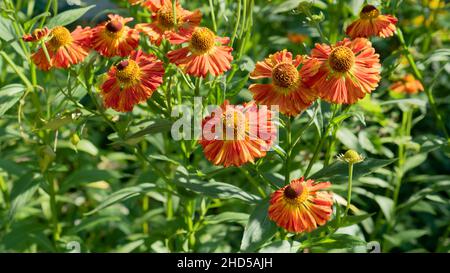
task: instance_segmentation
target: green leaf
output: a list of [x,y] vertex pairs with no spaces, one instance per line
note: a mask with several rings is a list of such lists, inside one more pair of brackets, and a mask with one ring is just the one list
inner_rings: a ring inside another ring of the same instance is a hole
[[11,20],[9,20],[1,16],[0,17],[0,39],[4,40],[4,41],[8,42],[14,39],[15,37],[15,32],[14,32]]
[[72,122],[73,120],[71,116],[72,115],[65,115],[67,116],[58,117],[48,121],[42,128],[43,129],[56,130],[63,126],[64,126]]
[[140,142],[145,135],[160,133],[165,132],[169,132],[172,126],[172,121],[168,120],[161,119],[161,120],[154,121],[152,124],[141,130],[126,137],[124,142],[129,145],[133,145]]
[[61,185],[60,192],[63,193],[67,191],[71,188],[75,188],[80,185],[100,181],[112,181],[116,180],[120,178],[119,174],[113,171],[109,170],[102,170],[94,169],[92,170],[78,170],[73,172],[65,179]]
[[274,222],[269,219],[268,213],[269,201],[266,199],[261,201],[261,203],[256,206],[254,210],[250,216],[249,220],[245,228],[242,240],[240,249],[244,252],[252,252],[256,250],[262,246],[265,242],[275,235],[277,231],[277,227]]
[[[331,164],[327,166],[310,176],[311,179],[320,180],[328,180],[334,183],[339,182],[344,182],[348,181],[348,164],[340,161],[336,161]],[[397,160],[397,159],[382,160],[378,159],[372,159],[366,158],[363,162],[355,164],[353,168],[353,179],[356,180],[360,177],[367,175],[373,172],[378,169],[386,166],[391,164]]]
[[51,15],[50,12],[45,12],[36,16],[29,20],[24,23],[24,27],[25,31],[30,32],[31,30],[31,29],[36,22],[40,20],[44,17],[47,17]]
[[244,87],[245,85],[248,81],[249,75],[246,76],[241,78],[230,83],[230,85],[228,89],[227,87],[226,96],[229,97],[233,97],[237,95]]
[[406,230],[398,232],[393,235],[390,235],[386,234],[382,236],[394,246],[399,246],[403,243],[408,242],[410,243],[416,239],[421,237],[429,233],[425,230],[414,229],[410,230]]
[[301,244],[299,242],[295,241],[282,240],[278,240],[278,241],[271,242],[271,243],[265,246],[258,251],[260,253],[296,253],[299,248]]
[[207,196],[213,198],[225,199],[230,198],[238,199],[250,203],[254,203],[260,200],[258,196],[248,193],[236,186],[226,183],[220,182],[216,182],[213,178],[208,181],[202,181],[196,177],[192,178],[187,176],[183,176],[177,175],[174,180],[175,184],[184,188]]
[[380,207],[381,210],[385,216],[385,217],[387,221],[391,221],[392,220],[393,206],[393,200],[389,198],[384,196],[383,196],[378,195],[374,196],[374,199]]
[[12,84],[4,86],[0,89],[0,115],[3,115],[12,107],[18,102],[20,98],[23,94],[26,88],[26,87],[20,84]]
[[180,165],[180,163],[164,155],[150,155],[149,157],[156,160],[163,161],[176,165]]
[[135,186],[124,188],[113,193],[104,199],[96,208],[85,214],[86,216],[91,215],[99,211],[119,202],[122,202],[129,199],[143,194],[157,187],[153,184],[148,183],[144,183],[137,186]]
[[428,154],[426,153],[421,153],[408,157],[406,160],[403,166],[403,172],[406,173],[407,171],[411,170],[420,165],[427,159]]
[[344,127],[340,128],[339,128],[336,134],[336,136],[342,144],[344,144],[348,149],[352,149],[358,152],[363,152],[363,149],[360,144],[357,137],[348,129]]
[[429,195],[436,192],[442,191],[446,191],[450,190],[450,181],[446,180],[442,180],[444,181],[439,181],[435,182],[432,184],[427,184],[427,187],[415,193],[407,200],[403,203],[396,207],[396,209],[397,213],[404,212],[406,211],[416,204],[424,198]]
[[57,26],[65,26],[70,24],[74,22],[84,15],[85,13],[94,7],[96,6],[94,5],[90,5],[90,6],[82,8],[68,10],[60,13],[54,17],[49,20],[48,19],[47,27],[49,28],[53,28]]
[[244,225],[248,222],[249,216],[250,215],[246,213],[234,212],[225,212],[215,215],[210,215],[206,217],[205,218],[205,224],[211,224],[211,225],[223,223],[228,223],[233,222],[238,223]]
[[37,190],[41,182],[43,181],[41,176],[35,175],[31,173],[26,173],[28,174],[23,175],[19,180],[15,182],[11,192],[11,207],[9,213],[9,219],[12,220],[19,209],[20,209],[26,205]]
[[[366,246],[367,244],[366,242],[359,238],[348,234],[344,234],[336,233],[331,235],[331,236],[324,239],[322,239],[317,242],[312,242],[309,246],[318,246],[325,247],[327,250],[332,249],[350,249],[354,247],[361,246]],[[309,245],[305,245],[302,247],[308,247]]]
[[341,122],[342,122],[348,118],[352,117],[356,117],[363,125],[366,125],[364,116],[363,112],[348,112],[350,113],[345,113],[338,116],[333,119],[332,121],[334,124],[338,124]]
[[369,218],[375,214],[376,213],[368,213],[366,214],[357,215],[353,215],[347,216],[338,226],[337,224],[337,220],[335,219],[328,224],[337,227],[345,227],[354,225],[360,223],[365,220]]
[[121,253],[129,253],[133,251],[142,245],[144,245],[145,241],[144,239],[139,239],[141,240],[134,241],[119,247],[114,251],[112,252]]
[[99,226],[109,222],[115,222],[120,221],[121,218],[117,216],[100,216],[98,217],[86,218],[81,221],[81,223],[74,227],[70,230],[67,232],[70,234],[77,234],[82,231],[91,230]]
[[0,170],[3,170],[9,174],[12,175],[20,176],[24,174],[27,170],[25,167],[19,164],[18,164],[11,160],[0,158]]
[[305,1],[306,0],[286,0],[288,1],[284,1],[283,3],[276,7],[271,11],[274,13],[281,13],[289,11],[295,10],[301,2]]

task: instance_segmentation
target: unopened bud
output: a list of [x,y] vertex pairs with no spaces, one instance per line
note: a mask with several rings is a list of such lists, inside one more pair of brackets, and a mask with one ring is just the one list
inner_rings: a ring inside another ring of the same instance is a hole
[[77,145],[80,141],[80,136],[79,138],[78,134],[74,133],[70,138],[71,143],[75,146],[77,146]]

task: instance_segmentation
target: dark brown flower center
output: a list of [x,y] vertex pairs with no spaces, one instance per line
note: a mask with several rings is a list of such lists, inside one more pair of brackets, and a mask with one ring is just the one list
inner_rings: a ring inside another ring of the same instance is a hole
[[363,19],[373,19],[378,17],[380,13],[378,9],[375,6],[371,5],[367,5],[365,6],[364,6],[360,13],[360,18]]
[[123,24],[121,22],[117,21],[110,21],[110,22],[106,24],[106,28],[109,32],[116,33],[123,29]]
[[200,27],[196,29],[192,35],[190,42],[190,46],[194,53],[201,54],[207,53],[209,51],[213,48],[215,44],[215,40],[216,36],[215,35],[212,31],[205,27]]
[[294,199],[298,197],[302,192],[302,188],[304,187],[293,187],[292,185],[288,185],[285,189],[284,192],[284,196],[289,199]]
[[355,55],[351,49],[345,46],[339,46],[334,49],[331,53],[329,59],[329,63],[332,69],[337,72],[343,73],[349,71],[352,67],[354,63],[355,59]]
[[289,63],[280,63],[275,66],[272,72],[272,78],[273,82],[276,86],[284,88],[288,88],[293,86],[298,82],[299,78],[299,73],[296,67],[293,65]]
[[129,61],[127,60],[123,60],[125,61],[122,61],[116,66],[118,70],[123,70],[129,65]]
[[298,206],[302,204],[307,201],[310,194],[309,190],[305,183],[299,182],[293,182],[287,186],[284,190],[283,194],[286,202],[289,204],[293,205]]

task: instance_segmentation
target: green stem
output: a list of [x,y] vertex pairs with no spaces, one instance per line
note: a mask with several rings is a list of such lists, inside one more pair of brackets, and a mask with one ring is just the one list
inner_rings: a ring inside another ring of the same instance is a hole
[[0,51],[0,54],[11,67],[16,73],[26,86],[27,88],[31,90],[33,87],[32,83],[28,80],[28,79],[18,68],[15,64],[4,51]]
[[167,195],[166,213],[166,218],[167,220],[171,220],[173,217],[173,201],[172,194],[170,191]]
[[258,183],[254,178],[249,172],[247,169],[243,168],[239,168],[244,174],[250,182],[258,191],[258,192],[262,198],[266,198],[267,196],[267,195],[264,190]]
[[[51,4],[52,4],[52,1],[48,0],[47,0],[47,4],[46,4],[44,13],[45,13],[49,12]],[[41,20],[40,25],[39,23],[39,28],[43,28],[44,25],[46,20],[47,16],[44,16]]]
[[[142,206],[143,214],[145,214],[149,209],[149,197],[146,195],[144,195],[142,202]],[[149,234],[149,225],[147,221],[144,221],[142,225],[143,233],[145,234]]]
[[58,221],[58,217],[56,199],[56,183],[49,173],[45,173],[44,175],[46,178],[48,182],[49,186],[50,204],[51,214],[51,219],[53,230],[53,240],[56,246],[57,241],[59,241],[60,237],[60,229]]
[[233,32],[230,45],[233,46],[236,38],[238,29],[240,22],[241,14],[242,4],[242,0],[238,0],[238,5],[236,13],[237,14],[236,21]]
[[404,50],[404,52],[416,78],[421,82],[424,87],[424,90],[427,96],[430,106],[439,126],[444,133],[447,139],[449,138],[449,134],[446,127],[441,115],[438,110],[436,102],[431,89],[424,83],[424,79],[422,74],[418,68],[412,55],[406,43],[402,32],[399,27],[397,30],[397,36]]
[[200,95],[200,90],[201,78],[196,78],[195,81],[195,86],[194,93],[195,97],[201,96]]
[[214,6],[212,0],[209,0],[209,4],[211,12],[211,17],[213,25],[213,29],[216,34],[217,32],[217,26],[215,14],[214,10]]
[[349,168],[348,185],[347,199],[347,203],[344,215],[347,217],[349,209],[350,209],[351,204],[352,186],[353,167],[353,163],[350,163],[348,164]]
[[2,193],[4,204],[5,202],[5,209],[7,209],[9,208],[10,200],[8,190],[8,188],[4,180],[3,175],[0,174],[0,189]]
[[194,250],[196,240],[195,238],[194,219],[193,221],[195,209],[195,200],[192,199],[187,201],[186,208],[186,215],[185,217],[187,225],[188,233],[188,245],[190,250]]
[[395,187],[393,195],[393,208],[395,209],[396,205],[397,205],[399,193],[401,188],[402,180],[404,174],[403,170],[403,166],[406,159],[404,140],[403,138],[408,137],[410,133],[410,126],[409,124],[412,118],[412,110],[408,110],[404,112],[403,111],[401,130],[400,132],[401,142],[398,147],[398,162],[396,176],[396,180]]
[[324,131],[315,150],[312,158],[310,161],[304,174],[304,177],[307,178],[310,172],[312,167],[318,158],[320,152],[334,124],[333,121],[334,119],[337,115],[339,109],[339,105],[333,105],[332,115],[325,130]]

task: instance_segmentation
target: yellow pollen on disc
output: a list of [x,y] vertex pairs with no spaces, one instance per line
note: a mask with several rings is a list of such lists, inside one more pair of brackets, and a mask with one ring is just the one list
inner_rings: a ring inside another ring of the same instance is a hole
[[65,46],[69,44],[73,41],[71,34],[67,28],[60,26],[59,26],[52,29],[51,34],[52,37],[49,42],[51,46],[51,47],[56,49]]
[[367,5],[365,6],[364,6],[360,13],[360,18],[363,19],[373,19],[377,18],[380,14],[379,10],[374,6],[372,5]]
[[125,60],[116,65],[116,77],[120,84],[124,86],[132,86],[138,84],[140,81],[141,72],[139,67],[137,63],[133,60]]
[[[248,122],[246,122],[245,116],[241,111],[227,109],[223,119],[223,139],[226,140],[238,140],[238,135],[240,139],[240,140],[244,139],[247,131],[248,129]],[[233,139],[228,139],[230,138],[226,135],[231,134],[232,131],[232,135]],[[227,133],[227,129],[228,130],[230,131]]]
[[296,85],[300,78],[299,73],[296,67],[293,65],[289,63],[280,63],[275,66],[272,71],[272,80],[275,85],[279,87],[285,88],[289,88],[295,85]]
[[285,189],[283,195],[284,193],[284,198],[289,204],[298,206],[306,201],[309,195],[309,190],[303,185],[288,185]]
[[334,48],[329,57],[329,62],[330,66],[334,71],[342,73],[346,72],[350,70],[354,64],[355,58],[355,56],[353,52],[350,48],[343,46],[339,46],[339,47]]
[[190,42],[190,47],[192,51],[196,54],[200,54],[199,55],[207,53],[212,49],[214,48],[216,35],[209,29],[205,27],[200,27],[196,29],[192,35]]
[[165,29],[169,29],[174,28],[176,24],[174,18],[175,20],[174,15],[172,10],[164,9],[162,9],[157,12],[157,19],[161,27]]

